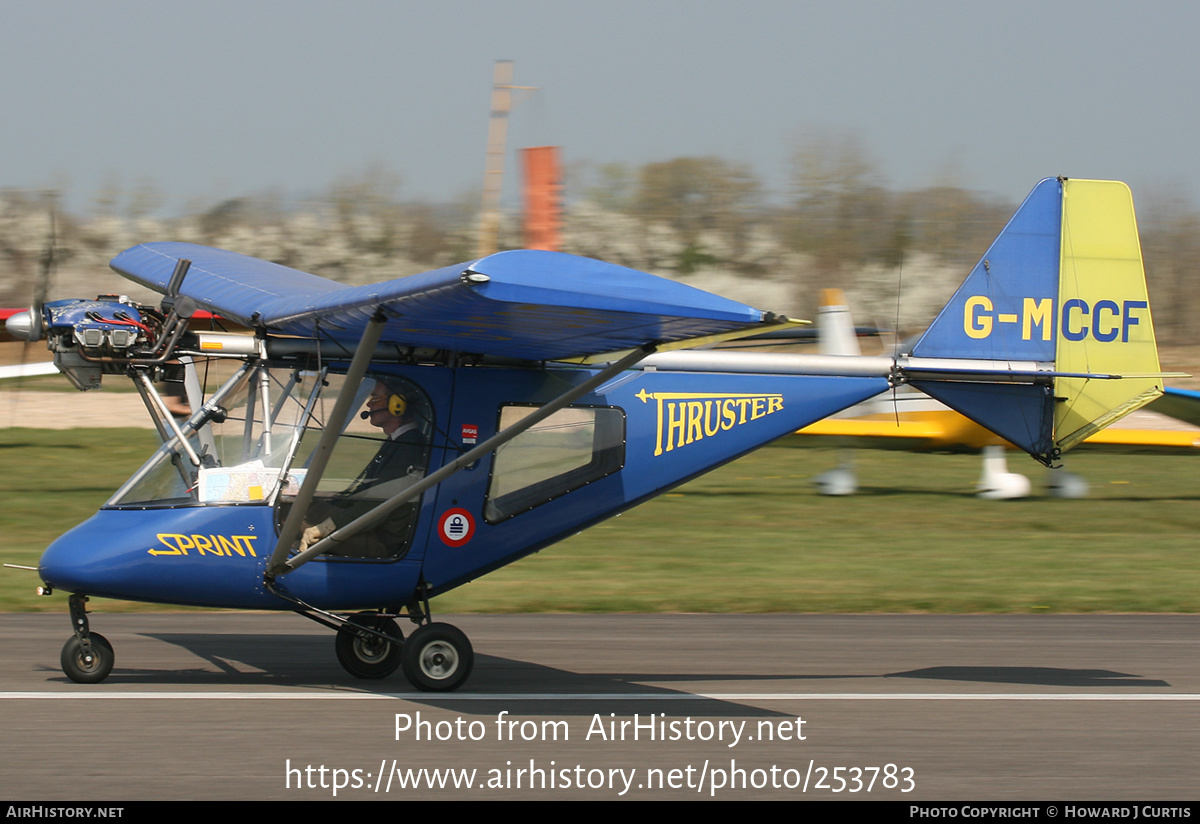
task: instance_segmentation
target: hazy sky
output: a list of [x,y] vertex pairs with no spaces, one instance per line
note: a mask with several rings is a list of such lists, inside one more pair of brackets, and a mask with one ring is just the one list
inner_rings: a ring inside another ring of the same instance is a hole
[[1,0],[0,67],[4,131],[0,187],[67,186],[74,205],[86,205],[105,181],[151,179],[179,209],[187,199],[213,200],[277,188],[293,196],[320,192],[334,180],[382,164],[403,176],[402,196],[444,200],[481,186],[493,61],[515,60],[514,83],[541,88],[512,114],[509,147],[561,144],[567,160],[637,164],[689,155],[714,155],[751,165],[771,192],[786,194],[790,153],[806,134],[851,135],[860,140],[892,188],[922,187],[942,178],[1018,201],[1042,176],[1124,178],[1138,192],[1173,186],[1194,202],[1200,199],[1200,112],[1195,91],[1200,73],[1200,4],[1173,2],[969,2],[840,2],[671,0],[320,1],[206,0],[190,4],[125,0],[80,2]]

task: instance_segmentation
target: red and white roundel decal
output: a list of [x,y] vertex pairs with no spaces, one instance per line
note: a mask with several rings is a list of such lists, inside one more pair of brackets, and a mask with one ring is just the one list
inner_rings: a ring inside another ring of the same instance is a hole
[[466,509],[455,508],[446,511],[439,520],[438,529],[439,538],[447,545],[453,547],[463,546],[472,539],[475,529],[475,524],[471,515]]

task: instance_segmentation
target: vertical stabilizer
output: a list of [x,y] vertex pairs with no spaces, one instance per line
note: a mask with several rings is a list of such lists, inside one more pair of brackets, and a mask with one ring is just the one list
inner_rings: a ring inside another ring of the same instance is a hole
[[1001,385],[993,391],[981,391],[981,380],[914,381],[914,385],[972,419],[997,432],[1045,462],[1161,394],[1162,385],[1131,194],[1123,182],[1047,178],[1039,183],[912,351],[913,358],[952,358],[1011,365],[1013,369],[1047,373],[1032,383]]
[[821,291],[821,303],[817,318],[819,349],[820,354],[856,356],[861,355],[853,319],[844,294],[840,289],[828,288]]
[[1047,177],[1036,186],[911,352],[916,357],[963,358],[1049,362],[1055,360],[1052,331],[1054,302],[1059,288],[1061,233],[1061,182]]

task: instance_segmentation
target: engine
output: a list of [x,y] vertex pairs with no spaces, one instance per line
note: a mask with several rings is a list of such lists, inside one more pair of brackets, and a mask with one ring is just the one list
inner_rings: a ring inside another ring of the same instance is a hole
[[129,363],[151,361],[161,349],[163,316],[152,308],[135,303],[124,296],[104,295],[93,300],[71,299],[45,303],[38,317],[31,311],[14,315],[7,323],[8,332],[26,340],[36,340],[44,335],[57,367],[78,390],[98,389],[104,374],[122,374]]

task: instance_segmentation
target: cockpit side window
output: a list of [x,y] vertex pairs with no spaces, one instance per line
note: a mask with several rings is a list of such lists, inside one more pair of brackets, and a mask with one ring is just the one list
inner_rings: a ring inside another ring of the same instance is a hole
[[[427,394],[411,381],[395,376],[379,375],[365,381],[357,399],[361,411],[353,416],[338,440],[305,519],[305,528],[317,527],[319,536],[327,535],[346,526],[422,479],[428,469],[433,427],[433,411]],[[390,559],[401,557],[408,550],[416,523],[420,500],[407,501],[378,526],[350,538],[329,554],[335,557]],[[293,476],[303,477],[307,460],[319,437],[319,431],[308,431],[293,466]],[[281,525],[299,488],[288,488],[280,499],[278,520]]]
[[[621,469],[624,463],[625,447],[625,414],[617,407],[568,407],[560,410],[519,435],[496,451],[484,510],[485,520],[490,524],[499,523],[571,492]],[[499,426],[501,430],[519,421],[537,408],[526,405],[508,405],[501,408]]]

